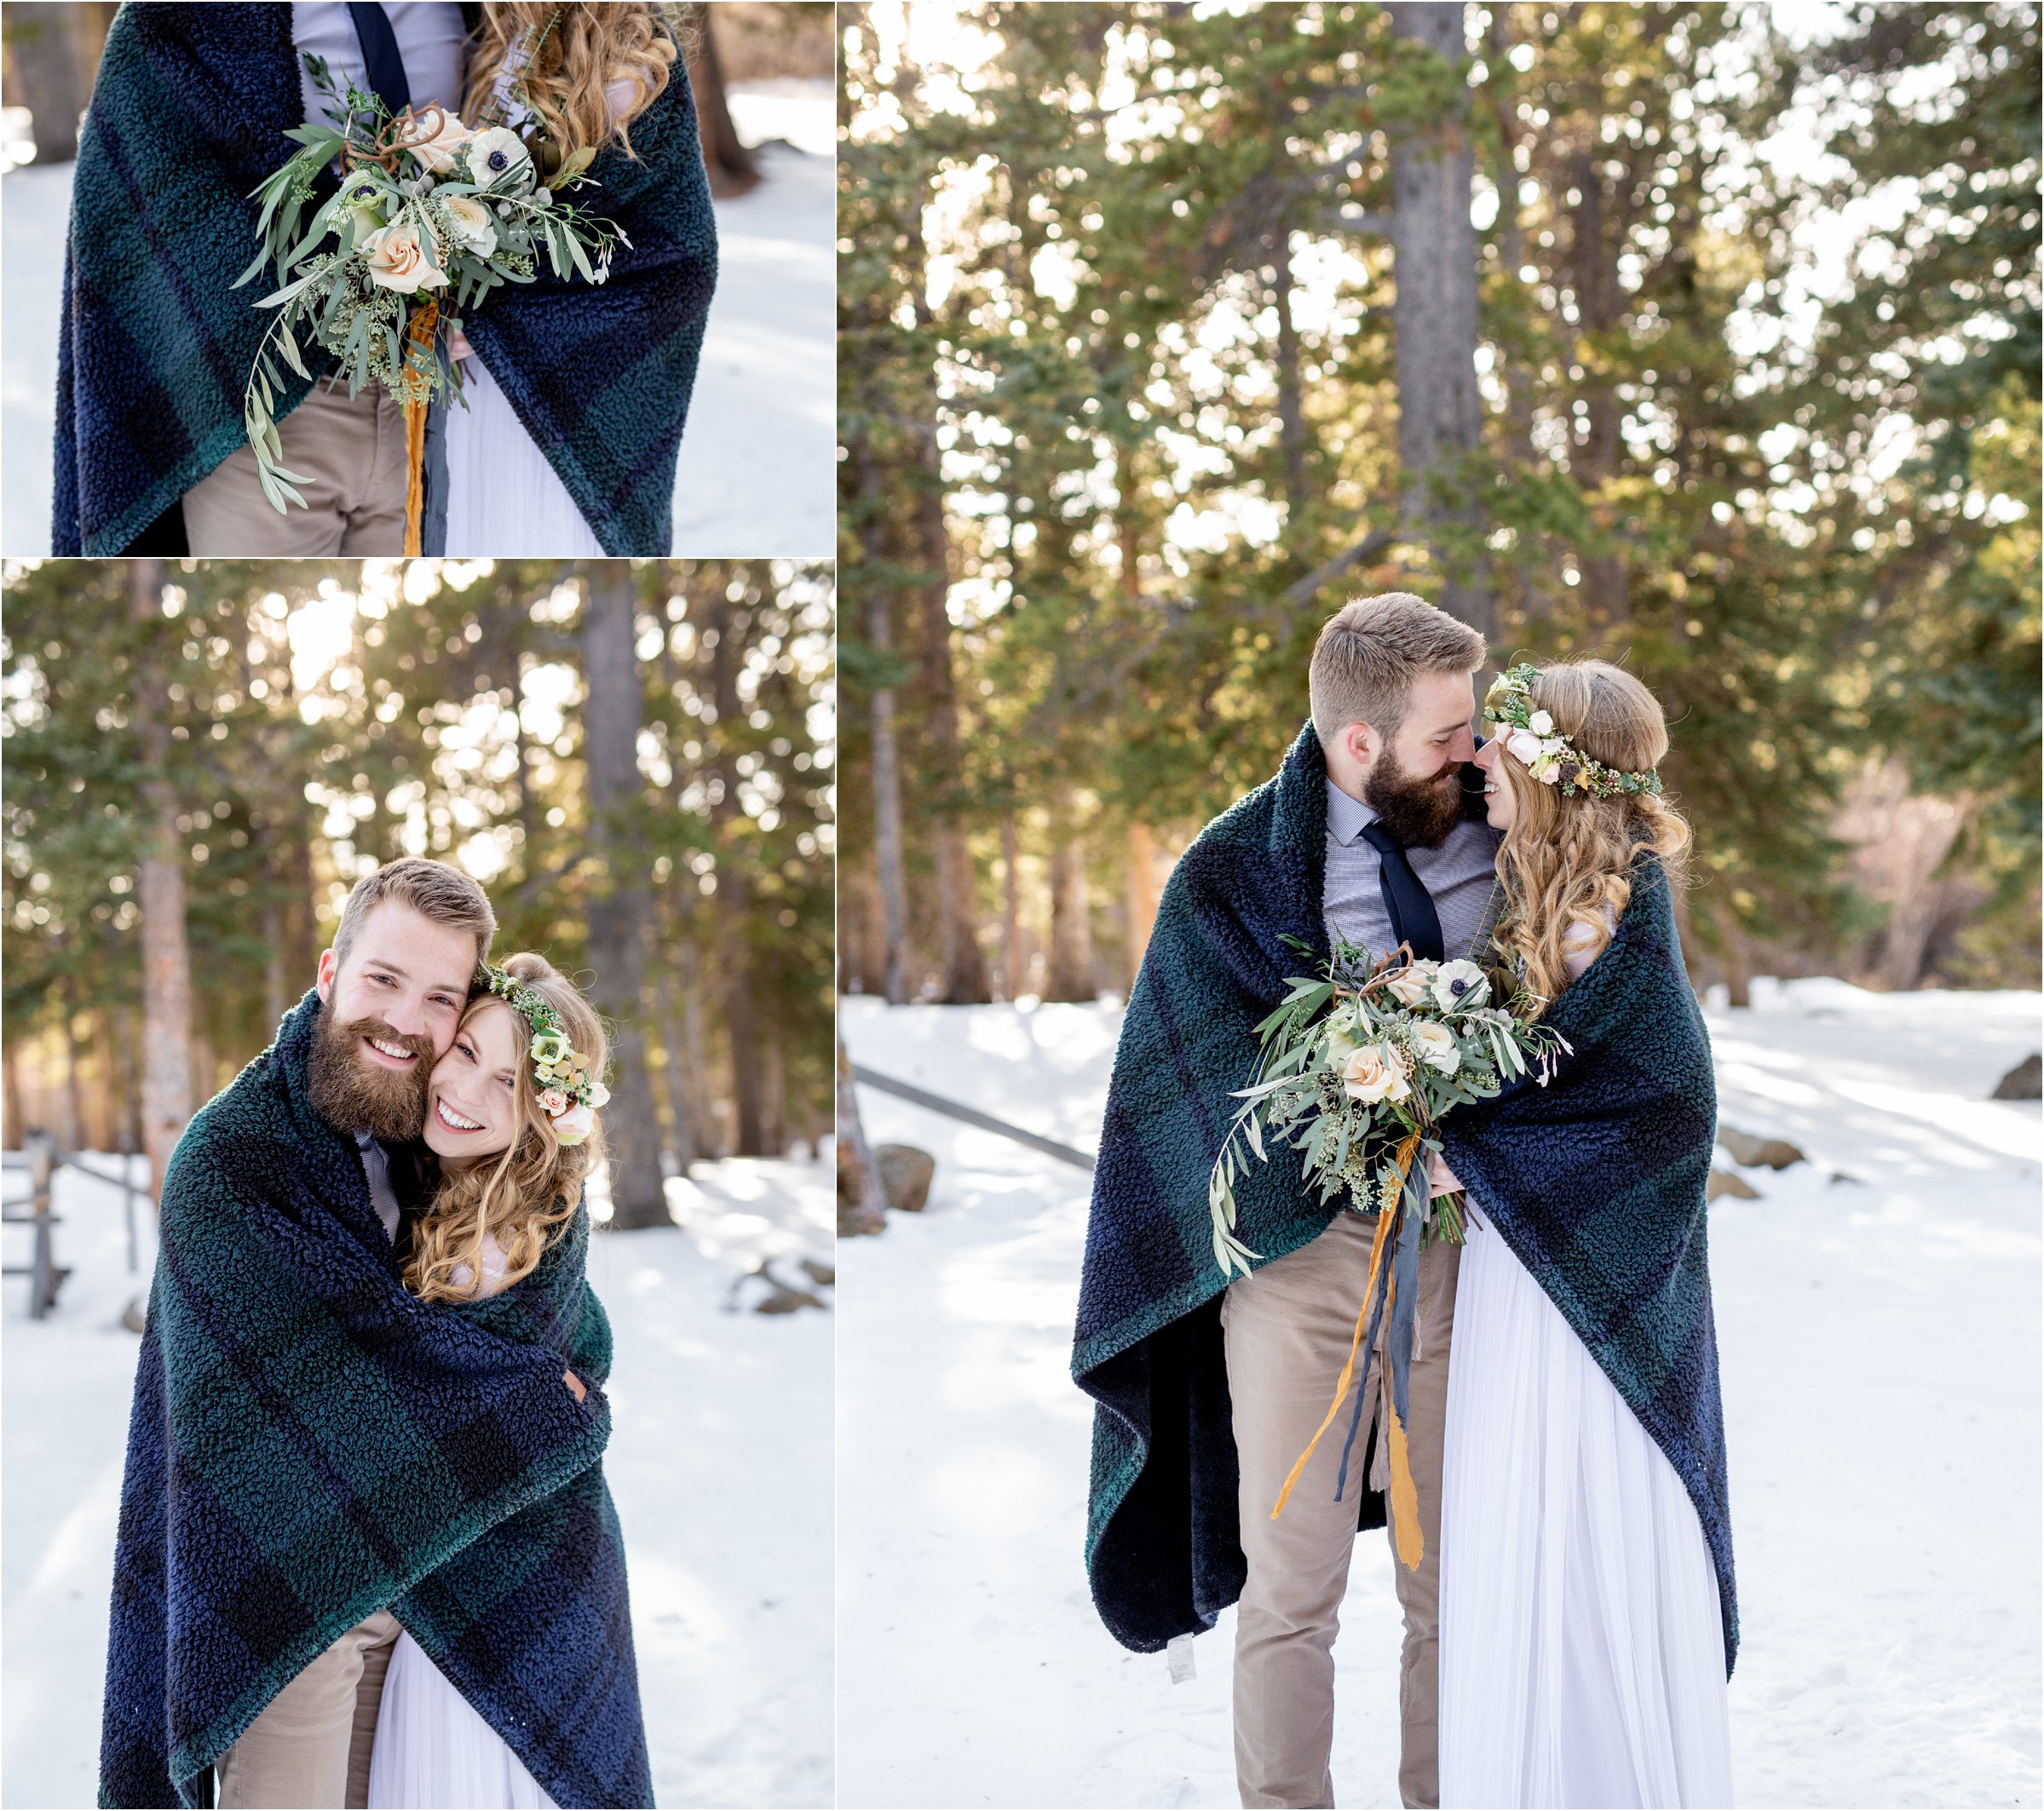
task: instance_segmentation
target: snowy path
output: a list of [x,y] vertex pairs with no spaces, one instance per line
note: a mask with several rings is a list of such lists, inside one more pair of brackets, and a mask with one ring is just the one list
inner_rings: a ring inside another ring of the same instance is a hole
[[[784,1253],[829,1256],[833,1214],[829,1164],[737,1160],[700,1166],[694,1181],[669,1183],[680,1227],[596,1238],[590,1271],[615,1327],[614,1429],[605,1465],[625,1537],[637,1659],[658,1802],[664,1806],[821,1806],[832,1802],[832,1315],[810,1310],[775,1318],[725,1310],[734,1277]],[[11,1808],[93,1804],[118,1495],[138,1340],[118,1324],[123,1306],[147,1280],[128,1274],[118,1192],[65,1176],[59,1180],[59,1261],[76,1267],[55,1314],[39,1325],[26,1318],[26,1284],[10,1277],[0,1308],[3,1321],[4,1539],[0,1542],[1,1802]]]
[[[831,558],[835,548],[835,193],[833,83],[821,80],[738,85],[730,96],[734,118],[746,139],[781,138],[759,153],[764,181],[749,194],[717,204],[720,271],[677,469],[673,552],[687,556]],[[0,179],[5,284],[0,293],[0,544],[14,557],[49,551],[55,377],[63,252],[72,165],[16,169]]]
[[[1711,1227],[1745,1646],[1732,1689],[1736,1790],[1749,1806],[2033,1806],[2040,1801],[2039,1107],[1984,1099],[2001,1072],[2039,1045],[2035,994],[1869,996],[1831,981],[1759,988],[1753,1009],[1710,1015],[1727,1122],[1796,1139],[1813,1161],[1782,1174],[1753,1173],[1760,1200],[1719,1202]],[[1235,1803],[1229,1707],[1232,1613],[1197,1643],[1198,1679],[1173,1688],[1160,1656],[1128,1655],[1097,1624],[1081,1568],[1090,1406],[1066,1375],[1088,1190],[1080,1171],[867,1089],[861,1098],[870,1135],[918,1143],[939,1159],[930,1210],[840,1248],[839,1799],[844,1806],[1228,1806]],[[894,1009],[849,999],[843,1022],[856,1060],[1080,1147],[1093,1149],[1119,1015],[1108,1008]],[[1337,1794],[1343,1804],[1396,1804],[1396,1611],[1386,1546],[1372,1535],[1359,1542],[1338,1651]]]

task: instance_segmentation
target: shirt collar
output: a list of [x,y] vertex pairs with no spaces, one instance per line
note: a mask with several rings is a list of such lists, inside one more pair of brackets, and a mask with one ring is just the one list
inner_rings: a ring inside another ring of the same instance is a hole
[[1352,797],[1329,779],[1327,782],[1328,828],[1340,845],[1346,847],[1353,844],[1367,825],[1377,819],[1379,814],[1374,808]]

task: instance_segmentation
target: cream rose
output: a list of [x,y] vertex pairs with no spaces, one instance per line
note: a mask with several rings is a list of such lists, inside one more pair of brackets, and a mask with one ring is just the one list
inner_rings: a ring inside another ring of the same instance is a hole
[[1488,997],[1488,980],[1477,963],[1460,958],[1443,965],[1436,978],[1432,990],[1435,1001],[1443,1011],[1466,1011],[1483,1004]]
[[436,175],[443,175],[453,168],[461,152],[474,135],[455,114],[441,110],[440,128],[429,136],[421,131],[424,121],[415,118],[400,135],[398,142],[410,151],[425,169]]
[[1460,1058],[1454,1038],[1447,1027],[1433,1021],[1421,1021],[1409,1027],[1409,1035],[1422,1062],[1444,1074],[1452,1075],[1459,1069]]
[[1518,761],[1529,767],[1540,757],[1543,749],[1540,737],[1527,729],[1513,727],[1507,731],[1504,739],[1506,749]]
[[1541,709],[1532,713],[1529,719],[1529,726],[1533,733],[1544,738],[1552,735],[1554,730],[1554,723],[1550,713]]
[[478,187],[493,191],[512,191],[529,186],[533,174],[529,154],[519,135],[505,127],[492,127],[473,135],[467,145],[467,165],[469,177]]
[[1391,975],[1385,983],[1387,989],[1402,1005],[1409,1008],[1419,1006],[1427,995],[1434,971],[1434,964],[1425,962],[1416,962]]
[[1341,1072],[1344,1091],[1353,1098],[1368,1104],[1406,1100],[1410,1092],[1404,1058],[1394,1047],[1371,1043],[1355,1051],[1344,1061]]
[[495,221],[486,206],[470,196],[446,196],[440,201],[453,228],[454,235],[463,249],[484,257],[495,250],[498,238]]
[[566,1112],[569,1104],[567,1095],[559,1088],[549,1087],[538,1095],[538,1105],[550,1116],[557,1116]]
[[573,1147],[584,1141],[593,1129],[595,1114],[588,1105],[578,1104],[569,1111],[553,1118],[551,1123],[557,1141],[565,1147]]
[[379,286],[407,295],[423,288],[443,287],[447,280],[446,273],[435,263],[431,245],[412,221],[402,220],[373,232],[362,243],[372,280]]
[[593,1108],[600,1110],[607,1104],[611,1097],[610,1092],[605,1085],[599,1082],[593,1084],[590,1104]]

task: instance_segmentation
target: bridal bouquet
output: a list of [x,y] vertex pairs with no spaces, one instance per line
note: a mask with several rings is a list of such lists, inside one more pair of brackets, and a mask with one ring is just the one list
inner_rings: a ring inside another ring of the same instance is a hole
[[1475,962],[1413,960],[1404,949],[1380,959],[1338,937],[1324,975],[1290,978],[1285,1002],[1258,1026],[1259,1061],[1210,1176],[1215,1255],[1224,1276],[1248,1273],[1254,1256],[1235,1236],[1235,1181],[1247,1171],[1247,1153],[1265,1161],[1264,1135],[1282,1139],[1303,1153],[1304,1175],[1327,1201],[1344,1191],[1356,1210],[1392,1216],[1408,1202],[1421,1228],[1459,1244],[1464,1235],[1455,1196],[1429,1193],[1427,1158],[1440,1151],[1437,1131],[1442,1117],[1459,1103],[1494,1096],[1505,1083],[1535,1070],[1543,1085],[1566,1041],[1523,1011],[1492,1003],[1493,980]]
[[[556,278],[603,283],[615,245],[630,244],[616,224],[561,198],[586,185],[593,151],[577,151],[542,181],[529,144],[502,121],[510,83],[501,79],[488,110],[499,122],[472,126],[437,106],[393,115],[350,83],[342,94],[321,59],[305,57],[314,86],[331,101],[328,125],[308,123],[285,134],[302,147],[260,186],[259,252],[233,286],[239,288],[273,263],[278,286],[254,305],[276,313],[259,346],[245,393],[245,424],[264,494],[279,513],[304,500],[293,486],[305,480],[283,469],[273,409],[284,383],[276,360],[305,378],[304,342],[337,358],[352,397],[365,383],[380,382],[406,405],[412,463],[408,542],[416,533],[424,410],[437,396],[458,393],[459,381],[446,348],[465,313],[504,285],[531,283],[544,258]],[[319,175],[337,161],[340,187],[301,227]],[[522,56],[506,59],[508,78]]]
[[1351,1206],[1379,1221],[1350,1350],[1327,1414],[1285,1480],[1270,1515],[1278,1515],[1354,1385],[1354,1405],[1335,1490],[1340,1498],[1364,1408],[1379,1327],[1385,1326],[1390,1408],[1384,1424],[1390,1516],[1400,1562],[1416,1569],[1425,1552],[1405,1429],[1420,1243],[1429,1233],[1460,1244],[1464,1232],[1454,1196],[1431,1196],[1428,1159],[1440,1151],[1437,1128],[1454,1106],[1496,1095],[1506,1081],[1533,1072],[1544,1086],[1567,1040],[1533,1019],[1531,998],[1514,993],[1505,1006],[1492,1003],[1494,980],[1472,962],[1414,960],[1404,947],[1380,959],[1338,937],[1323,976],[1290,978],[1284,1002],[1258,1028],[1260,1058],[1209,1178],[1215,1254],[1225,1278],[1249,1273],[1255,1256],[1235,1236],[1235,1181],[1246,1172],[1245,1149],[1264,1161],[1266,1132],[1303,1153],[1304,1176],[1326,1201],[1345,1191]]

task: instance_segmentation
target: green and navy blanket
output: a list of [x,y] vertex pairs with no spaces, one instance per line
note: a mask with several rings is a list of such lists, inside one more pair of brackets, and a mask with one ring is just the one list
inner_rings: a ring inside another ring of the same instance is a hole
[[[292,1677],[351,1626],[389,1609],[560,1805],[636,1808],[652,1803],[619,1530],[598,1463],[609,1432],[610,1329],[584,1275],[589,1222],[578,1211],[533,1272],[499,1295],[463,1306],[419,1302],[403,1289],[397,1256],[375,1214],[354,1140],[320,1119],[306,1097],[306,1063],[320,1002],[312,993],[285,1019],[275,1043],[194,1117],[174,1153],[162,1193],[160,1244],[133,1402],[117,1544],[101,1763],[101,1804],[133,1808],[211,1804],[214,1764]],[[588,1387],[579,1403],[561,1375],[571,1367]]]
[[1736,1656],[1738,1634],[1719,1373],[1708,1268],[1706,1191],[1716,1131],[1716,1092],[1708,1035],[1682,960],[1669,883],[1657,860],[1643,853],[1633,869],[1632,896],[1610,942],[1552,1006],[1545,1018],[1572,1046],[1547,1088],[1522,1079],[1491,1100],[1460,1107],[1442,1123],[1446,1160],[1497,1231],[1546,1291],[1681,1478],[1698,1513],[1718,1578],[1728,1676]]
[[[81,136],[73,186],[58,362],[53,552],[90,555],[181,549],[181,497],[244,443],[243,391],[268,314],[250,306],[257,288],[229,289],[252,255],[258,209],[250,194],[296,147],[281,135],[303,115],[289,4],[127,3],[110,30]],[[496,291],[466,324],[470,342],[610,555],[668,553],[677,458],[717,266],[715,225],[684,66],[677,58],[665,92],[630,127],[638,163],[612,144],[596,158],[590,200],[630,237],[602,287],[542,277]],[[302,402],[311,382],[287,375],[279,418]]]
[[[1096,1607],[1112,1635],[1137,1652],[1210,1628],[1244,1584],[1234,1438],[1218,1310],[1224,1279],[1213,1257],[1207,1179],[1258,1049],[1255,1032],[1306,961],[1283,940],[1298,939],[1324,964],[1325,762],[1308,723],[1274,778],[1209,824],[1183,855],[1166,888],[1120,1035],[1097,1164],[1073,1359],[1074,1380],[1097,1400],[1085,1558]],[[1578,1049],[1546,1091],[1524,1086],[1449,1116],[1448,1159],[1599,1359],[1689,1484],[1719,1568],[1730,1658],[1735,1630],[1717,1372],[1702,1233],[1703,1187],[1715,1121],[1708,1054],[1657,874],[1644,874],[1613,945],[1547,1017]],[[1240,1237],[1265,1263],[1302,1246],[1326,1228],[1333,1210],[1303,1184],[1298,1154],[1280,1143],[1237,1186]],[[1381,1525],[1382,1501],[1365,1498],[1362,1525]]]

